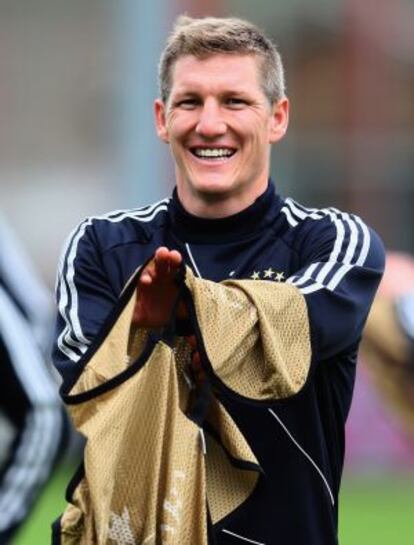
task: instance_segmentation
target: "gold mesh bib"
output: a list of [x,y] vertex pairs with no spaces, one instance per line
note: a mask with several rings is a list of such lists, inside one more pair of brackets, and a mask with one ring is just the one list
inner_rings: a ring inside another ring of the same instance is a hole
[[[66,398],[75,427],[86,439],[84,458],[84,475],[74,488],[70,502],[60,521],[60,542],[64,545],[207,545],[208,508],[213,525],[229,515],[248,498],[257,483],[260,467],[249,445],[229,414],[212,392],[205,420],[213,434],[204,433],[186,411],[191,390],[186,381],[185,368],[190,353],[180,341],[171,346],[163,340],[148,341],[148,332],[130,327],[136,293],[130,286],[123,296],[111,325],[94,351]],[[208,359],[209,372],[237,394],[255,399],[276,399],[296,393],[305,383],[310,363],[310,345],[306,306],[298,290],[292,286],[268,282],[238,281],[222,284],[196,279],[187,268],[185,283],[194,305],[198,335]],[[242,462],[235,467],[230,459]]]

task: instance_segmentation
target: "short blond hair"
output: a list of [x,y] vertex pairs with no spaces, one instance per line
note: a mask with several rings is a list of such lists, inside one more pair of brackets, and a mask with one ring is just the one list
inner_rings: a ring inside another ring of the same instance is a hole
[[196,18],[181,15],[176,20],[173,30],[168,39],[160,59],[159,68],[159,89],[162,100],[166,103],[170,94],[172,83],[172,69],[176,61],[181,57],[187,55],[192,55],[198,58],[206,58],[215,54],[248,54],[257,55],[262,61],[259,66],[262,88],[270,103],[277,101],[285,96],[285,82],[284,71],[281,57],[274,43],[258,27],[247,21],[236,18],[218,18],[214,17]]

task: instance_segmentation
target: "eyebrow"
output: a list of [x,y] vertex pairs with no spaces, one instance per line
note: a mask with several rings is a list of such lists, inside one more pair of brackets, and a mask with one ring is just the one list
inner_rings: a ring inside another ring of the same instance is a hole
[[[229,89],[219,93],[218,96],[220,98],[226,98],[234,96],[245,98],[251,98],[251,94],[244,89]],[[185,98],[200,98],[202,94],[198,91],[194,90],[180,90],[175,93],[172,97],[174,101]]]

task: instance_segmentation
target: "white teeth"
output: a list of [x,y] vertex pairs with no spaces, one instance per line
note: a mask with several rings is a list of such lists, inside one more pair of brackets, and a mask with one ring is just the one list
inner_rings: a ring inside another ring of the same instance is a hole
[[232,155],[233,155],[234,151],[229,149],[223,148],[198,148],[194,149],[194,154],[199,157],[203,158],[207,157],[210,158],[215,158],[228,157]]

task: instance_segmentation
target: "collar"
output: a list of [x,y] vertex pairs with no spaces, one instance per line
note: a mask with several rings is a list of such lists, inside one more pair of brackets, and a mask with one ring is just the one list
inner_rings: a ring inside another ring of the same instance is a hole
[[196,243],[227,243],[256,236],[271,224],[274,224],[276,218],[279,214],[281,206],[281,198],[276,194],[274,184],[270,180],[266,191],[255,200],[250,206],[236,214],[222,218],[214,219],[198,217],[186,211],[179,200],[176,187],[173,192],[169,207],[170,220],[173,233],[182,241]]

